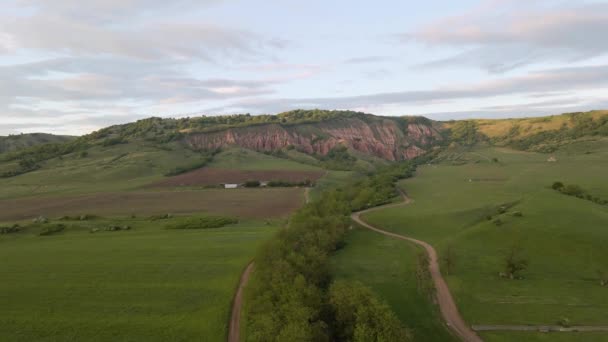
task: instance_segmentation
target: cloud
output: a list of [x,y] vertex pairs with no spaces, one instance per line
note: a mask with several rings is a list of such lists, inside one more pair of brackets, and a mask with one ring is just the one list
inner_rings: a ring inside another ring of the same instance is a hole
[[[173,1],[113,0],[107,1],[97,0],[87,1],[86,6],[75,0],[46,1],[40,0],[22,0],[13,3],[16,12],[0,17],[0,53],[8,54],[24,50],[75,56],[113,56],[147,60],[178,60],[205,61],[215,63],[228,60],[244,60],[269,59],[274,50],[284,48],[289,43],[280,37],[264,37],[251,31],[184,17],[185,13],[191,14],[205,9],[209,4],[222,1],[205,1],[183,0]],[[182,9],[174,13],[170,15],[171,9]]]
[[603,55],[608,54],[608,40],[604,38],[608,29],[608,3],[589,3],[556,7],[555,2],[536,0],[527,2],[515,1],[495,1],[487,2],[470,12],[442,19],[411,33],[400,35],[401,40],[409,43],[413,41],[436,47],[454,48],[464,50],[450,57],[432,61],[421,66],[426,68],[459,66],[465,65],[479,67],[493,73],[501,73],[534,63],[551,62],[567,62],[580,61]]
[[365,57],[356,57],[347,59],[343,61],[343,64],[361,64],[376,63],[388,61],[392,59],[391,57],[385,56],[367,56]]
[[551,93],[563,91],[572,91],[608,87],[608,65],[552,69],[535,72],[531,72],[524,76],[513,77],[492,81],[488,81],[471,84],[460,84],[456,86],[440,87],[430,90],[418,90],[378,93],[374,94],[340,97],[308,98],[256,98],[240,100],[227,107],[212,108],[221,112],[238,111],[248,111],[264,113],[269,113],[298,108],[338,108],[343,109],[366,108],[399,104],[409,104],[426,105],[433,103],[446,102],[463,99],[482,99],[517,94],[526,95],[531,93],[537,95],[546,92]]

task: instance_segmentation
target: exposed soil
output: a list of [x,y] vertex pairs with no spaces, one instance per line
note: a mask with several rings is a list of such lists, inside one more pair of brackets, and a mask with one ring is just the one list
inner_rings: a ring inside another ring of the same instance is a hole
[[231,318],[229,324],[229,329],[228,342],[240,342],[240,320],[243,303],[244,290],[254,269],[254,262],[251,262],[246,268],[242,274],[240,280],[237,291],[233,300],[231,315]]
[[267,189],[211,189],[199,191],[160,191],[109,193],[101,193],[86,195],[43,198],[38,197],[9,200],[0,200],[0,221],[31,219],[41,215],[51,218],[67,215],[78,215],[87,214],[103,216],[108,215],[151,215],[171,213],[176,214],[182,214],[204,212],[248,218],[264,218],[285,216],[300,207],[303,203],[303,188],[269,188]]
[[354,221],[367,228],[374,231],[391,237],[408,241],[416,244],[424,248],[429,258],[429,269],[436,291],[435,295],[443,318],[450,329],[464,341],[471,342],[480,342],[482,340],[466,323],[460,314],[454,301],[450,291],[440,271],[437,254],[434,248],[429,244],[423,241],[379,229],[367,223],[360,218],[361,214],[375,210],[391,207],[410,204],[411,200],[401,191],[404,202],[400,203],[377,207],[354,213],[351,216]]
[[225,184],[226,183],[240,184],[250,180],[265,181],[275,181],[280,180],[294,183],[308,180],[315,181],[324,176],[324,171],[299,171],[279,170],[257,171],[212,168],[206,167],[180,175],[171,177],[149,185],[154,187],[200,186]]

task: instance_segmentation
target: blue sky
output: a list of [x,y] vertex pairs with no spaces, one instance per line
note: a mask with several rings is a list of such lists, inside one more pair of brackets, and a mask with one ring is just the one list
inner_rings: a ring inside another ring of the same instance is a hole
[[608,1],[489,0],[485,1],[397,1],[193,0],[87,0],[5,0],[0,15],[0,135],[41,131],[62,134],[82,134],[110,125],[152,116],[186,116],[243,113],[276,113],[297,108],[352,109],[383,115],[423,115],[440,120],[479,117],[491,118],[540,115],[608,107],[608,38]]

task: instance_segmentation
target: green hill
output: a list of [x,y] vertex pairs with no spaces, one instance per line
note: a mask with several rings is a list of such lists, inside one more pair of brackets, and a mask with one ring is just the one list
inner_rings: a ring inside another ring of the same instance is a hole
[[0,136],[0,153],[12,152],[18,150],[38,145],[52,143],[61,143],[70,141],[76,138],[71,136],[63,136],[41,133],[32,133],[30,134],[25,134],[5,136]]

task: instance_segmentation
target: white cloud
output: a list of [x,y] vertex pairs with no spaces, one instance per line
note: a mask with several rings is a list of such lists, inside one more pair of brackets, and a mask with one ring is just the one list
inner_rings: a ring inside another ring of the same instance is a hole
[[564,7],[554,1],[535,1],[527,2],[519,1],[497,1],[487,2],[482,6],[470,12],[441,19],[414,32],[400,36],[406,41],[416,41],[432,46],[465,49],[451,57],[439,59],[423,65],[425,67],[450,67],[466,65],[480,67],[490,72],[504,72],[529,64],[545,62],[565,62],[580,61],[603,55],[608,54],[608,41],[604,35],[608,30],[608,3],[579,3],[575,5],[569,4]]

